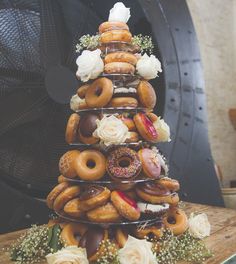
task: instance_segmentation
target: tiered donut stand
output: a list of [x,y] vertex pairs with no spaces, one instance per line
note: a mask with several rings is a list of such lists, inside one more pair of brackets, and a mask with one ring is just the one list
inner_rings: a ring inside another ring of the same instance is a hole
[[[101,241],[90,248],[92,240],[108,238],[116,241],[119,247],[123,247],[129,233],[138,238],[142,238],[158,234],[150,230],[143,235],[139,230],[144,230],[148,227],[154,227],[158,230],[163,226],[163,215],[167,213],[170,206],[178,203],[178,196],[176,192],[178,188],[170,190],[160,184],[162,178],[166,179],[168,173],[166,167],[165,160],[155,147],[157,141],[146,140],[138,128],[130,129],[138,136],[138,140],[127,140],[123,143],[113,144],[106,144],[98,140],[81,140],[81,137],[92,139],[95,128],[89,123],[96,117],[100,120],[105,117],[114,116],[121,119],[126,118],[133,121],[136,126],[135,118],[144,117],[144,126],[146,121],[151,122],[152,109],[145,107],[140,101],[136,92],[133,97],[138,102],[137,106],[113,106],[109,103],[102,107],[89,107],[88,105],[77,110],[68,121],[67,130],[72,129],[66,136],[66,140],[75,150],[69,151],[62,156],[59,167],[62,174],[59,178],[59,183],[47,198],[47,204],[59,216],[61,220],[69,223],[74,227],[78,224],[78,231],[74,230],[82,237],[77,242],[66,240],[67,244],[76,244],[87,249],[89,261],[96,261],[96,248]],[[110,80],[114,89],[112,99],[117,97],[116,89],[123,88],[131,88],[136,90],[142,79],[137,73],[103,72],[100,76],[83,84],[88,90],[94,83],[102,78]],[[121,41],[114,41],[107,43],[101,43],[99,47],[103,60],[108,54],[119,52],[134,54],[138,53],[138,47],[130,43]],[[142,152],[144,150],[151,149],[160,169],[160,173],[152,178],[145,173],[142,162]],[[103,90],[99,81],[94,95],[99,97]],[[101,177],[93,176],[97,167],[105,171]],[[159,197],[153,201],[145,198],[145,194],[149,197]],[[161,197],[170,197],[170,202],[162,201]],[[81,178],[82,166],[87,167]],[[91,171],[92,179],[85,171]],[[104,237],[97,234],[102,234],[105,229]],[[115,165],[119,171],[111,167]],[[129,168],[133,169],[129,175]],[[106,213],[110,214],[110,221]],[[131,214],[133,209],[136,215]],[[96,200],[97,205],[92,204]],[[123,202],[127,207],[123,208]],[[131,207],[131,213],[127,212]],[[84,159],[81,157],[84,152]]]

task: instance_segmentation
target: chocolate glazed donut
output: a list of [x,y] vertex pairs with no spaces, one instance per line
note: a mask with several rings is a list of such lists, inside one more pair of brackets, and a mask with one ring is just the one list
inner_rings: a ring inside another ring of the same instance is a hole
[[82,116],[81,117],[78,130],[79,138],[80,141],[85,144],[94,144],[98,142],[99,140],[99,139],[94,137],[93,134],[97,127],[96,120],[100,119],[98,115],[88,113]]

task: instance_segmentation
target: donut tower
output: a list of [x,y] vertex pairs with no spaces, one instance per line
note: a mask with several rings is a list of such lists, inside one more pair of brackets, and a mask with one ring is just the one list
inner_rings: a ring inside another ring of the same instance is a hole
[[164,158],[157,149],[156,144],[170,140],[169,126],[159,117],[155,115],[152,111],[156,104],[156,93],[149,80],[155,78],[161,70],[161,65],[157,58],[153,55],[148,56],[137,43],[133,42],[133,37],[126,22],[129,17],[129,10],[121,3],[117,3],[110,11],[109,20],[99,25],[98,42],[96,47],[87,46],[79,56],[76,62],[78,66],[77,76],[80,82],[77,92],[71,99],[71,107],[74,111],[68,119],[65,136],[67,143],[74,147],[60,158],[59,169],[61,174],[58,178],[58,184],[49,194],[47,198],[47,206],[56,212],[61,222],[66,222],[60,235],[67,245],[75,245],[86,248],[88,258],[91,263],[97,260],[102,254],[101,245],[102,241],[107,240],[113,241],[118,248],[124,247],[129,235],[140,239],[161,238],[163,228],[169,228],[177,235],[187,230],[187,218],[184,212],[178,208],[179,197],[177,193],[179,186],[179,182],[168,177],[168,168]]

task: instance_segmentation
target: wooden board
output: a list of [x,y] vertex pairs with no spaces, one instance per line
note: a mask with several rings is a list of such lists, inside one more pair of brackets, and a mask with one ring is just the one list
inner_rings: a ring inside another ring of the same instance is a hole
[[[184,202],[183,206],[188,215],[192,212],[204,212],[208,215],[212,228],[211,236],[205,239],[206,244],[208,248],[212,250],[214,256],[206,261],[205,263],[210,264],[220,264],[224,260],[236,253],[236,210],[229,209],[197,204],[185,203]],[[10,246],[24,231],[17,231],[17,232],[6,234],[0,235],[0,248],[2,249]],[[7,255],[1,252],[0,255],[0,264],[12,264]],[[46,264],[45,261],[40,264]]]

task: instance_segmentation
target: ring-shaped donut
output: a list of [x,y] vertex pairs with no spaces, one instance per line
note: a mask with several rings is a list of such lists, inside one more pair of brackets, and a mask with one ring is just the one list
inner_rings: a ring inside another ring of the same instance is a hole
[[104,155],[100,152],[96,150],[83,150],[77,158],[75,163],[75,167],[74,167],[79,178],[90,181],[94,180],[98,180],[103,177],[106,171],[106,159]]
[[119,51],[120,52],[113,52],[106,55],[104,59],[105,64],[107,64],[113,62],[125,62],[131,64],[135,66],[137,62],[137,57],[133,54],[132,53]]
[[105,32],[100,35],[100,42],[103,43],[107,43],[115,41],[127,42],[127,43],[131,42],[132,38],[132,34],[127,30],[110,30]]
[[82,224],[76,223],[68,223],[63,229],[60,235],[62,240],[66,245],[66,246],[70,246],[74,245],[77,246],[79,245],[78,234],[81,238],[84,235],[88,228],[88,227]]
[[88,106],[92,108],[99,107],[103,107],[107,105],[110,101],[112,97],[113,93],[113,85],[111,80],[107,78],[103,77],[101,78],[99,78],[92,83],[86,92],[85,99]]
[[76,219],[79,219],[84,213],[81,209],[81,205],[80,200],[79,198],[75,198],[71,200],[66,203],[63,210],[65,214],[66,214]]
[[170,229],[173,233],[175,235],[179,235],[183,233],[187,230],[188,226],[188,219],[184,211],[178,208],[171,208],[167,213],[166,217],[164,217],[163,222],[166,228]]
[[129,30],[129,28],[127,24],[123,22],[119,21],[105,21],[107,22],[103,22],[99,27],[99,32],[100,34],[106,32],[106,31],[117,30],[117,29],[122,30]]
[[78,114],[74,113],[69,117],[69,118],[67,123],[65,135],[65,139],[68,144],[74,143],[78,137],[78,135],[77,133],[80,120],[80,116]]

